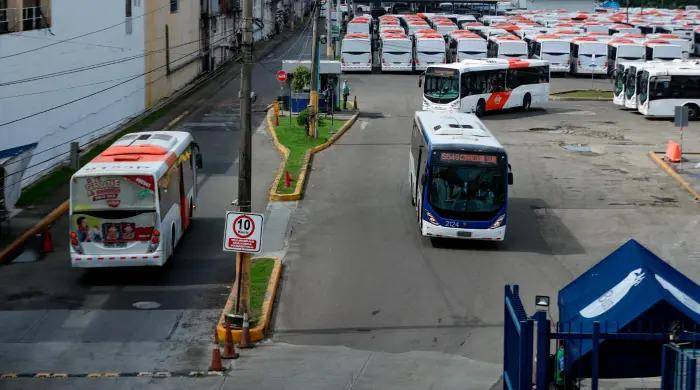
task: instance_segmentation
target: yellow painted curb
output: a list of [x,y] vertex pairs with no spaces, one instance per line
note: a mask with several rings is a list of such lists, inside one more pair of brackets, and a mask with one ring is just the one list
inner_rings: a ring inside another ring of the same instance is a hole
[[269,201],[293,201],[301,199],[303,195],[303,191],[313,155],[327,148],[337,141],[355,122],[359,116],[359,112],[355,113],[328,141],[309,150],[306,154],[303,161],[299,175],[296,180],[296,185],[294,191],[289,194],[279,194],[276,190],[278,184],[284,174],[284,168],[289,154],[289,150],[279,142],[272,121],[273,110],[268,110],[267,121],[268,132],[273,140],[275,146],[283,158],[278,168],[273,182],[269,191]]
[[[273,258],[275,263],[271,273],[262,307],[261,318],[257,325],[250,329],[250,337],[253,342],[259,341],[263,339],[270,323],[274,301],[281,274],[282,265],[281,260],[277,258]],[[237,285],[238,284],[234,283],[228,298],[216,326],[216,335],[221,343],[225,342],[226,332],[224,325],[224,318],[226,314],[231,312],[235,304]],[[234,342],[239,343],[242,333],[240,329],[232,330]],[[236,272],[239,272],[237,263]]]
[[656,152],[650,150],[649,154],[650,158],[658,165],[682,187],[688,191],[693,197],[695,201],[700,201],[700,194],[693,187],[666,162],[661,158],[660,158]]

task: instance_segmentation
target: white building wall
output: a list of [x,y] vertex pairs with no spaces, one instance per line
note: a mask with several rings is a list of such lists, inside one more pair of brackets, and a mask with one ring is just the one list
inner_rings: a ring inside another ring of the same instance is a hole
[[[24,54],[0,59],[0,84],[36,76],[134,57],[130,61],[31,82],[0,86],[0,125],[94,93],[95,95],[82,100],[18,122],[0,126],[3,135],[0,150],[36,142],[38,146],[21,183],[26,186],[42,175],[41,171],[56,165],[58,159],[68,160],[69,141],[77,137],[82,145],[112,130],[120,123],[144,110],[144,78],[137,76],[144,73],[144,2],[149,0],[133,0],[131,33],[127,34],[125,0],[53,0],[51,6],[52,28],[0,35],[0,57],[55,43],[55,45]],[[59,41],[114,25],[115,27],[67,42]],[[55,148],[47,152],[35,154],[50,148]],[[98,91],[113,86],[109,91]],[[41,162],[52,158],[56,159],[43,163]]]

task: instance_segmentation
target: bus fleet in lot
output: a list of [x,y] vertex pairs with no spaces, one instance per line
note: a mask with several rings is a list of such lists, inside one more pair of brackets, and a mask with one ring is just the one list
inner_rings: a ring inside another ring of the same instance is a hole
[[620,11],[605,11],[590,13],[559,10],[514,10],[502,15],[487,15],[477,19],[472,15],[426,13],[385,15],[375,19],[367,15],[359,15],[347,22],[347,33],[341,43],[341,67],[344,72],[373,70],[375,50],[381,71],[403,72],[425,71],[429,65],[462,61],[466,59],[500,58],[539,59],[548,61],[552,72],[559,73],[611,75],[620,62],[656,60],[669,61],[688,58],[693,54],[700,54],[700,10],[631,9]]

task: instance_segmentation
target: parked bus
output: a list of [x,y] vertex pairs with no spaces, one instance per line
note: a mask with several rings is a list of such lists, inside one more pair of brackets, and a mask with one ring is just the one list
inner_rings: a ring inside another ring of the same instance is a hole
[[683,57],[682,49],[679,45],[671,44],[669,41],[661,39],[650,39],[645,42],[646,54],[646,60],[663,60],[668,61],[676,59],[682,59]]
[[693,43],[694,41],[694,52],[695,56],[700,55],[700,27],[699,27],[695,29],[693,34],[694,38]]
[[386,32],[380,35],[379,51],[382,71],[398,71],[409,72],[413,70],[413,44],[411,39],[403,33]]
[[70,225],[70,250],[71,266],[80,268],[142,266],[162,266],[167,261],[190,224],[197,198],[197,170],[201,168],[201,157],[199,149],[189,132],[157,131],[126,134],[74,174],[70,181],[69,221]]
[[481,240],[504,240],[506,232],[508,200],[508,186],[513,184],[513,177],[505,149],[479,119],[470,114],[458,113],[442,113],[418,111],[414,117],[410,151],[408,176],[412,202],[415,206],[419,229],[422,236]]
[[459,30],[457,31],[453,31],[448,37],[447,46],[448,44],[447,54],[449,62],[458,62],[467,59],[482,59],[487,57],[487,44],[485,40],[477,34],[464,30]]
[[570,52],[570,44],[568,40],[563,39],[557,35],[551,34],[542,34],[534,37],[531,41],[529,46],[530,52],[530,58],[546,60],[550,62],[550,72],[569,72],[571,59]]
[[657,60],[655,61],[649,61],[641,63],[635,63],[630,65],[625,77],[625,99],[624,104],[625,108],[636,110],[637,108],[637,83],[642,73],[645,69],[667,63],[669,63]]
[[675,34],[663,33],[658,34],[651,34],[647,35],[647,38],[652,39],[661,39],[667,41],[671,44],[677,45],[681,47],[682,54],[682,58],[686,59],[690,57],[690,53],[693,47],[692,42],[688,39],[682,38]]
[[673,117],[675,106],[684,106],[688,108],[688,119],[699,119],[700,111],[700,65],[689,63],[674,63],[643,70],[637,82],[637,108],[640,113],[648,117]]
[[607,58],[608,62],[608,70],[611,72],[616,69],[620,62],[641,61],[645,61],[645,49],[644,45],[636,43],[632,40],[621,38],[616,38],[608,42],[608,54]]
[[423,110],[472,112],[482,117],[486,112],[519,107],[526,109],[544,105],[549,99],[549,65],[547,61],[530,59],[487,59],[485,60],[464,60],[458,63],[431,66],[425,71],[423,90]]
[[528,59],[528,50],[526,42],[511,34],[503,35],[489,38],[487,47],[488,58],[517,58]]
[[571,43],[571,73],[576,74],[607,74],[607,44],[598,41],[594,38],[588,37],[575,38]]
[[624,106],[625,104],[625,84],[627,76],[630,71],[632,66],[639,62],[618,62],[614,69],[613,74],[612,74],[614,83],[613,98],[613,103],[617,105]]
[[642,33],[640,29],[636,27],[634,27],[627,25],[622,24],[618,24],[618,25],[611,26],[609,30],[609,35],[620,34],[640,34]]
[[446,63],[446,52],[445,41],[442,35],[436,32],[429,32],[417,32],[415,36],[414,53],[413,57],[414,57],[415,70],[420,71],[427,69],[429,65],[433,64]]
[[346,34],[364,34],[371,35],[371,18],[366,16],[356,16],[351,20],[347,23],[346,30]]
[[445,36],[454,31],[458,30],[458,26],[450,20],[446,18],[442,19],[437,19],[432,22],[432,27],[439,33],[444,36]]
[[421,30],[430,29],[430,27],[426,21],[422,20],[411,20],[407,22],[407,25],[408,35],[413,36],[415,36],[416,32]]
[[372,55],[371,40],[369,35],[360,33],[354,33],[350,34],[346,34],[341,43],[341,68],[342,72],[361,71],[367,72],[372,70]]

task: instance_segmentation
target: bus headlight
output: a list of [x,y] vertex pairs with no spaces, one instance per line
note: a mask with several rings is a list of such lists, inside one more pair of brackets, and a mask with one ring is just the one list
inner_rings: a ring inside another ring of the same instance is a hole
[[430,213],[426,211],[426,215],[428,219],[428,222],[434,225],[440,226],[439,225],[439,224],[435,217]]
[[505,218],[505,213],[497,218],[491,226],[490,229],[495,229],[500,227],[504,224]]

